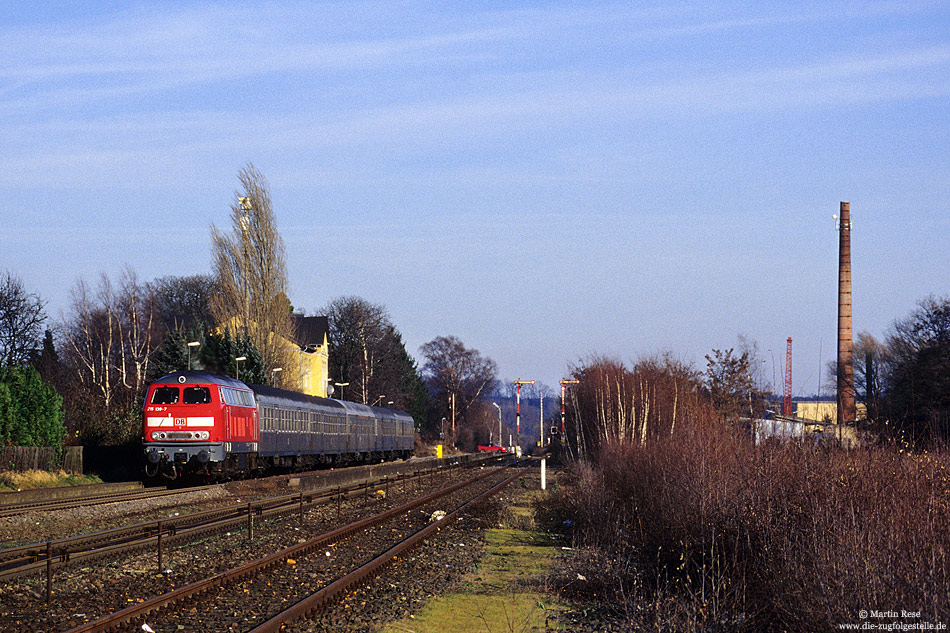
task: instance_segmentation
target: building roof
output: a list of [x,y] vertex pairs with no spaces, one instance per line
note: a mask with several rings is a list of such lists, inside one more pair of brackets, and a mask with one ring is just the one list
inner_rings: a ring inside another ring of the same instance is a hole
[[327,339],[329,334],[328,316],[307,316],[292,314],[292,320],[294,327],[294,342],[304,349],[314,349],[317,347],[322,346]]

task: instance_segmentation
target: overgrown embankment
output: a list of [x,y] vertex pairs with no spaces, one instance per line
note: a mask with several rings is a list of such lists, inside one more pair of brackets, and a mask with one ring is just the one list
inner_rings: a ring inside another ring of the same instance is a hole
[[76,475],[60,471],[53,472],[37,470],[30,470],[25,472],[5,471],[0,471],[0,492],[4,492],[61,486],[71,486],[101,483],[101,479],[95,476]]
[[908,453],[898,449],[874,447],[853,451],[795,445],[756,446],[726,427],[695,428],[675,440],[605,446],[595,463],[575,465],[560,492],[549,499],[545,512],[552,524],[567,526],[580,553],[573,563],[586,581],[569,583],[573,597],[601,600],[617,607],[628,621],[647,630],[828,631],[846,623],[863,624],[872,612],[920,612],[919,617],[877,618],[872,624],[950,623],[950,457],[945,453]]

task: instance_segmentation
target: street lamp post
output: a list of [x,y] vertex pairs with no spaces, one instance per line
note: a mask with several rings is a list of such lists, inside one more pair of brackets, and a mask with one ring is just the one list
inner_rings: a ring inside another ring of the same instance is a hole
[[379,395],[377,399],[375,400],[371,406],[376,406],[387,397],[384,395]]
[[776,389],[776,379],[775,364],[774,353],[772,349],[768,349],[771,356],[772,364],[772,370],[773,378],[771,387],[771,391],[774,396]]
[[453,391],[451,394],[451,423],[452,441],[452,445],[455,446],[456,432],[456,401],[455,394]]
[[544,445],[544,429],[543,406],[543,392],[540,395],[540,442],[539,446],[543,451]]
[[242,233],[243,267],[242,273],[244,296],[244,318],[243,327],[245,336],[249,335],[249,301],[248,278],[248,231],[250,227],[249,212],[254,208],[250,197],[239,197],[239,202],[242,212],[240,222]]
[[188,352],[188,365],[187,369],[190,371],[192,369],[191,356],[191,349],[200,346],[200,341],[187,342]]
[[275,383],[277,376],[278,373],[283,371],[283,367],[276,367],[271,370],[271,384],[276,387]]
[[333,385],[340,388],[340,400],[344,400],[344,392],[343,387],[347,386],[351,383],[347,382],[334,382]]
[[502,414],[501,407],[497,403],[493,402],[492,403],[498,411],[499,431],[499,436],[498,443],[501,447],[503,445],[502,426]]
[[240,366],[240,362],[245,361],[247,360],[246,356],[238,356],[240,357],[235,357],[236,373],[236,380],[240,380],[239,372]]

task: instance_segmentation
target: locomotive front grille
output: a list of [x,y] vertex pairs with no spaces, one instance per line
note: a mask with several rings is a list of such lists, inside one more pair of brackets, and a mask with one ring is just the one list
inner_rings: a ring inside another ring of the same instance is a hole
[[189,431],[156,431],[151,434],[152,440],[204,440],[208,439],[208,432],[204,431],[199,431],[195,432]]
[[191,432],[183,431],[173,431],[169,432],[166,432],[166,439],[193,439],[194,435],[197,435]]

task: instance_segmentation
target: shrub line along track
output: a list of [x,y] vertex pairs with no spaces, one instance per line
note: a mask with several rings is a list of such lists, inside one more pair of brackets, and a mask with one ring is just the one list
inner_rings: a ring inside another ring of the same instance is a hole
[[[42,542],[0,549],[0,579],[10,579],[46,570],[50,572],[69,563],[92,559],[172,544],[226,531],[236,526],[246,524],[252,529],[254,520],[298,511],[302,513],[305,506],[312,508],[315,504],[337,501],[364,493],[375,486],[384,486],[388,490],[390,485],[436,473],[440,469],[427,469],[420,471],[319,491],[274,497],[181,516],[148,521],[96,532]],[[171,493],[187,493],[211,486],[171,491]]]
[[155,488],[144,490],[104,493],[89,496],[75,497],[64,499],[35,501],[19,503],[0,505],[0,517],[14,516],[32,511],[53,511],[78,507],[147,499],[199,491],[214,487],[213,485],[182,489]]
[[[113,630],[138,621],[148,614],[162,611],[185,601],[192,601],[215,590],[241,581],[245,581],[264,571],[275,568],[289,559],[306,556],[314,550],[379,525],[395,517],[406,514],[414,509],[462,489],[497,473],[491,470],[376,515],[359,520],[278,552],[150,599],[94,621],[70,629],[67,633],[90,633]],[[456,519],[462,511],[502,489],[522,473],[520,469],[491,488],[464,503],[443,518],[414,533],[366,563],[327,584],[321,589],[258,626],[254,631],[277,631],[284,622],[301,617],[326,604],[347,588],[378,572],[381,567],[395,559],[401,553],[417,544],[451,521]]]

